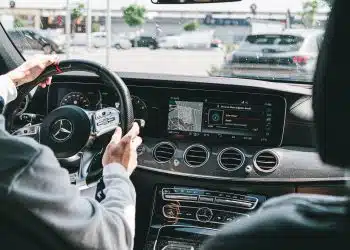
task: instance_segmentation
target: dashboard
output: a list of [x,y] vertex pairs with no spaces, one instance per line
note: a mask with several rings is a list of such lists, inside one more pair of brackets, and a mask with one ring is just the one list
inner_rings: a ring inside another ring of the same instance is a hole
[[[140,132],[144,142],[138,149],[140,168],[161,173],[199,178],[238,181],[295,182],[302,181],[344,180],[344,171],[324,164],[320,160],[316,151],[313,136],[313,129],[311,101],[311,89],[299,86],[287,84],[237,79],[234,85],[228,83],[231,79],[213,78],[197,79],[190,77],[181,79],[169,76],[165,79],[133,77],[127,75],[123,78],[131,92],[135,118],[144,120],[146,125]],[[44,116],[57,107],[73,104],[88,110],[95,110],[105,107],[119,107],[119,99],[112,89],[104,85],[98,78],[90,76],[61,76],[55,78],[49,89],[37,91],[36,96],[30,104],[26,112],[40,113]],[[43,100],[46,104],[42,105]]]

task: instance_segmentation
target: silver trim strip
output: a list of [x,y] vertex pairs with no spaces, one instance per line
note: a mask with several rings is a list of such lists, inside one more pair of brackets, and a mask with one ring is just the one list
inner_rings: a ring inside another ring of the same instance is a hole
[[291,183],[296,182],[316,182],[325,181],[323,182],[332,181],[350,181],[350,176],[338,177],[313,178],[264,178],[266,177],[258,178],[250,178],[228,177],[223,177],[203,175],[185,173],[177,172],[166,170],[158,169],[150,167],[140,165],[139,164],[137,168],[138,168],[152,172],[156,172],[164,174],[167,174],[175,176],[180,176],[212,180],[222,180],[238,182],[247,182],[258,183],[265,182],[276,183],[287,182]]
[[[280,159],[278,155],[274,150],[268,149],[265,149],[258,151],[254,156],[253,160],[253,164],[255,168],[259,171],[263,173],[270,173],[274,171],[278,168],[280,163]],[[276,159],[276,165],[272,168],[269,170],[265,170],[260,168],[257,163],[256,161],[257,157],[261,154],[266,152],[271,153]]]
[[[162,188],[162,198],[163,200],[172,201],[180,201],[193,203],[218,205],[219,206],[232,207],[249,210],[254,210],[257,205],[259,200],[256,197],[237,193],[236,195],[239,195],[250,198],[255,200],[255,202],[252,202],[253,206],[249,208],[247,207],[230,205],[228,204],[224,204],[216,203],[216,198],[222,198],[224,199],[225,197],[214,196],[204,195],[203,196],[209,197],[213,197],[214,199],[214,201],[212,202],[208,202],[200,201],[199,198],[202,195],[187,194],[189,196],[196,196],[198,197],[196,201],[188,200],[180,200],[165,198],[165,194],[169,194],[168,193],[164,193],[164,189],[176,189],[174,188]],[[223,194],[227,194],[231,195],[236,193],[232,192],[224,192],[212,190],[202,190],[204,191],[208,191],[219,192]],[[185,188],[187,190],[199,190],[201,189]],[[186,196],[186,194],[184,194],[182,195]],[[237,201],[233,199],[231,199],[234,201]],[[239,200],[236,202],[240,202]],[[231,198],[226,198],[229,199]]]
[[[229,147],[227,148],[223,148],[225,149],[221,150],[217,157],[217,161],[219,166],[223,169],[230,172],[235,171],[242,167],[245,162],[246,156],[245,158],[245,154],[239,149],[234,147]],[[242,158],[241,164],[237,167],[233,168],[228,168],[223,165],[221,161],[222,154],[228,151],[229,150],[234,150],[241,154]]]
[[[189,167],[193,168],[197,168],[201,167],[207,163],[210,157],[210,153],[208,148],[205,146],[201,144],[193,144],[186,148],[183,154],[183,159],[185,164]],[[206,155],[206,159],[205,160],[202,164],[194,166],[188,163],[186,159],[186,155],[191,148],[194,148],[192,147],[197,147],[201,148],[205,151]]]

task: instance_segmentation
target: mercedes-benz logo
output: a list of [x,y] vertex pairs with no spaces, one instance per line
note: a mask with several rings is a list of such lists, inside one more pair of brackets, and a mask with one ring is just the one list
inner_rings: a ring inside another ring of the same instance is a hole
[[69,139],[73,133],[73,126],[71,122],[69,120],[65,119],[59,119],[52,125],[51,130],[51,134],[54,140],[55,140],[58,142],[63,142]]

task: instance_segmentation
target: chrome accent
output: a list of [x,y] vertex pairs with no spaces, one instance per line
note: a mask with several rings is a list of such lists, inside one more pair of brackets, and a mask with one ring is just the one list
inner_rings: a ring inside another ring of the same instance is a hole
[[289,183],[296,182],[309,182],[332,181],[350,181],[350,176],[338,177],[313,178],[265,178],[257,177],[259,178],[255,178],[225,177],[215,176],[203,175],[193,174],[177,172],[149,167],[141,165],[138,165],[136,170],[140,169],[152,172],[156,172],[170,175],[188,177],[193,178],[213,180],[224,180],[228,181],[241,182],[245,183],[250,182],[255,183],[264,182],[285,183],[285,182]]
[[[234,207],[248,210],[252,210],[256,208],[257,205],[259,200],[256,197],[247,195],[241,195],[243,196],[254,199],[255,201],[253,206],[251,207],[245,207],[232,205],[216,203],[215,201],[217,197],[218,196],[209,196],[214,198],[214,201],[212,202],[208,202],[200,201],[199,197],[202,195],[198,195],[198,197],[196,201],[192,200],[183,200],[179,199],[179,201],[183,201],[191,203],[208,204],[220,206],[229,207]],[[174,201],[177,199],[173,199],[165,198],[163,190],[166,189],[170,189],[168,188],[162,188],[162,199],[165,200],[170,201]],[[233,192],[231,193],[227,192],[223,192],[219,191],[220,193],[227,194],[232,194]],[[188,188],[188,190],[191,190],[191,188]],[[190,196],[190,194],[187,195]],[[185,193],[184,195],[186,195]]]
[[[206,146],[205,146],[201,144],[193,144],[191,145],[185,149],[183,156],[183,159],[185,163],[188,167],[194,168],[198,168],[201,167],[206,164],[210,157],[210,155],[209,151]],[[186,159],[186,156],[188,152],[191,148],[194,148],[192,147],[197,147],[201,148],[205,151],[206,155],[206,158],[204,162],[198,165],[194,166],[188,163]]]
[[[217,161],[219,166],[223,169],[227,171],[235,171],[242,167],[245,162],[246,157],[245,156],[243,152],[239,149],[234,147],[227,147],[229,148],[225,148],[221,151],[220,152],[217,157]],[[242,157],[242,160],[238,167],[232,168],[228,168],[223,165],[221,161],[222,154],[230,150],[234,150],[238,152]]]
[[[164,141],[157,143],[153,148],[152,155],[154,159],[157,163],[166,163],[172,160],[174,157],[176,149],[176,147],[173,143],[165,141]],[[160,147],[162,145],[167,145],[171,147],[172,149],[173,147],[174,152],[172,156],[169,160],[165,161],[162,161],[158,159],[157,158],[155,154],[156,149]]]
[[51,130],[50,133],[53,139],[57,142],[64,142],[68,140],[72,135],[74,130],[73,124],[67,119],[58,119],[60,120],[56,120],[50,129]]
[[[167,216],[164,211],[166,206],[171,206],[171,205],[175,206],[173,207],[178,206],[180,210],[181,208],[182,207],[187,208],[191,208],[200,209],[201,207],[184,206],[180,205],[166,204],[162,207],[162,212],[164,217],[167,218],[172,219],[176,219],[176,218],[176,217]],[[211,209],[212,211],[216,211],[223,212],[231,214],[236,214],[243,217],[249,217],[249,215],[244,213],[233,212],[225,210],[217,209]],[[179,216],[177,218],[179,219],[183,220],[194,221],[198,221],[197,219],[193,219],[183,218]],[[210,223],[220,224],[222,225],[227,223],[218,222],[214,221],[210,221]],[[236,221],[238,221],[237,219]]]
[[[259,171],[263,173],[270,173],[274,171],[278,168],[280,160],[278,154],[272,150],[268,149],[263,149],[265,150],[258,151],[255,155],[253,159],[253,164],[255,168]],[[267,153],[265,152],[270,153],[276,158],[276,165],[269,170],[265,170],[259,167],[256,161],[260,154],[265,153]]]

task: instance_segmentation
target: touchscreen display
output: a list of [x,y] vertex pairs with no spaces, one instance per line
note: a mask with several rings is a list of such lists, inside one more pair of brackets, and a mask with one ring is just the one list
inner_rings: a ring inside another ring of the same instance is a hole
[[[201,101],[193,101],[183,100],[178,97],[172,97],[169,99],[168,122],[167,128],[170,135],[192,136],[196,136],[212,138],[227,138],[231,140],[257,142],[269,144],[279,144],[282,135],[284,120],[284,116],[282,116],[283,121],[281,122],[281,116],[277,114],[274,117],[274,101],[264,100],[245,99],[239,98],[229,103],[213,102],[209,100]],[[283,112],[283,107],[279,107]]]

